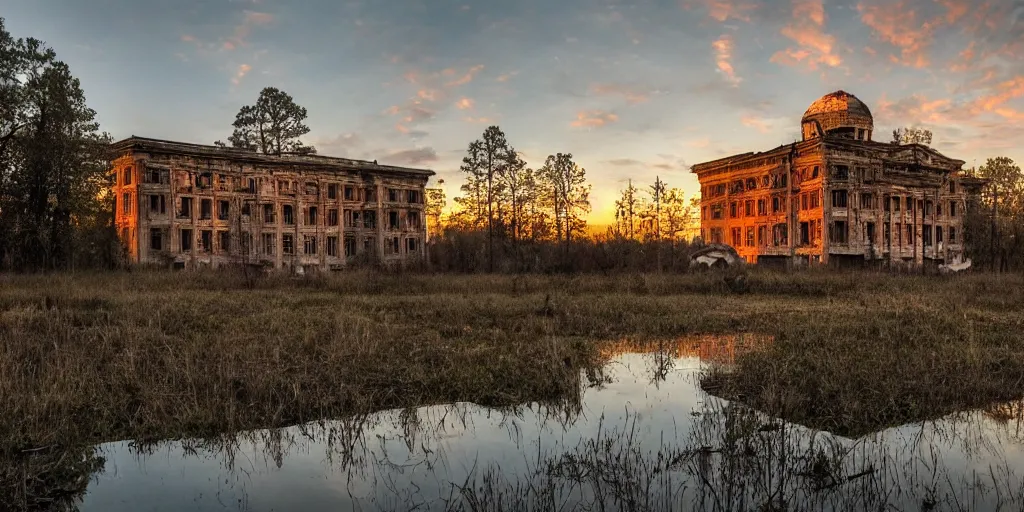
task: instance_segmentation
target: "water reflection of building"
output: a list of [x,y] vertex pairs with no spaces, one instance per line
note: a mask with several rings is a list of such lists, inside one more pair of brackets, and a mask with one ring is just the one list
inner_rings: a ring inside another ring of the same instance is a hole
[[671,340],[642,341],[625,339],[601,344],[600,353],[603,360],[610,360],[627,353],[661,353],[674,358],[696,357],[705,362],[730,365],[734,363],[737,356],[750,351],[762,349],[774,340],[771,336],[749,333],[739,333],[737,334],[711,334],[691,335]]
[[983,181],[963,175],[961,169],[965,162],[948,157],[931,148],[920,144],[900,145],[873,141],[873,116],[865,103],[848,93],[839,90],[815,101],[802,117],[802,141],[763,152],[740,154],[692,166],[702,189],[701,233],[704,240],[728,244],[750,262],[861,262],[873,260],[903,261],[913,263],[952,261],[963,254],[963,222],[968,196],[976,192]]

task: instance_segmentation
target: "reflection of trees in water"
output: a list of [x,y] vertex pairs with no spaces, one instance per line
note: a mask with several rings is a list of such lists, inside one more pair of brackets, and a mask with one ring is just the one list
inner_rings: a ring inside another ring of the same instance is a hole
[[103,468],[104,460],[93,447],[75,451],[49,447],[41,449],[22,452],[9,456],[0,457],[0,510],[14,510],[68,512],[77,511],[93,474]]

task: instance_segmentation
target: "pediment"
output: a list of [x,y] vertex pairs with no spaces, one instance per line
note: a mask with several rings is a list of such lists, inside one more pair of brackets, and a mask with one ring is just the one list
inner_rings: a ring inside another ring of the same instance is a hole
[[910,145],[893,145],[887,152],[885,159],[889,162],[896,164],[915,165],[919,165],[950,170],[957,170],[961,169],[965,162],[947,157],[935,149],[923,145],[915,144]]

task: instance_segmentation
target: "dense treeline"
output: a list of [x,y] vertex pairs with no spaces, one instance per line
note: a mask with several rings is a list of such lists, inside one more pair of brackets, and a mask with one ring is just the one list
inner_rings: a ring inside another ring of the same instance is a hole
[[56,58],[56,53],[36,39],[16,39],[9,35],[0,17],[0,262],[4,268],[26,271],[113,265],[118,254],[116,236],[112,228],[113,210],[105,192],[108,188],[106,152],[109,136],[99,133],[94,111],[86,106],[83,91],[67,65]]
[[970,204],[965,221],[965,235],[970,254],[977,265],[987,270],[1008,271],[1024,269],[1024,172],[1009,157],[989,158],[984,166],[970,170],[969,174],[990,180],[981,195]]

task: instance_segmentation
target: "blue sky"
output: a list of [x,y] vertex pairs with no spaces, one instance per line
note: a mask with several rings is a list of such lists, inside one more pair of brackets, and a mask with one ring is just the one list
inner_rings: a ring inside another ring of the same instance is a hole
[[623,3],[605,0],[514,1],[394,0],[179,0],[172,2],[113,0],[3,0],[2,15],[14,37],[34,36],[49,43],[80,79],[104,129],[117,138],[135,135],[205,143],[228,137],[238,107],[254,101],[263,86],[281,87],[309,110],[307,141],[322,153],[435,169],[452,198],[462,180],[458,167],[467,145],[490,124],[498,124],[531,165],[538,167],[551,152],[572,152],[593,182],[594,223],[609,221],[613,200],[628,179],[647,184],[658,177],[693,194],[697,187],[688,165],[738,152],[764,150],[797,139],[801,114],[814,99],[841,88],[865,100],[875,113],[877,140],[899,126],[923,126],[935,132],[934,147],[971,165],[993,155],[1024,159],[1024,0],[642,0]]

